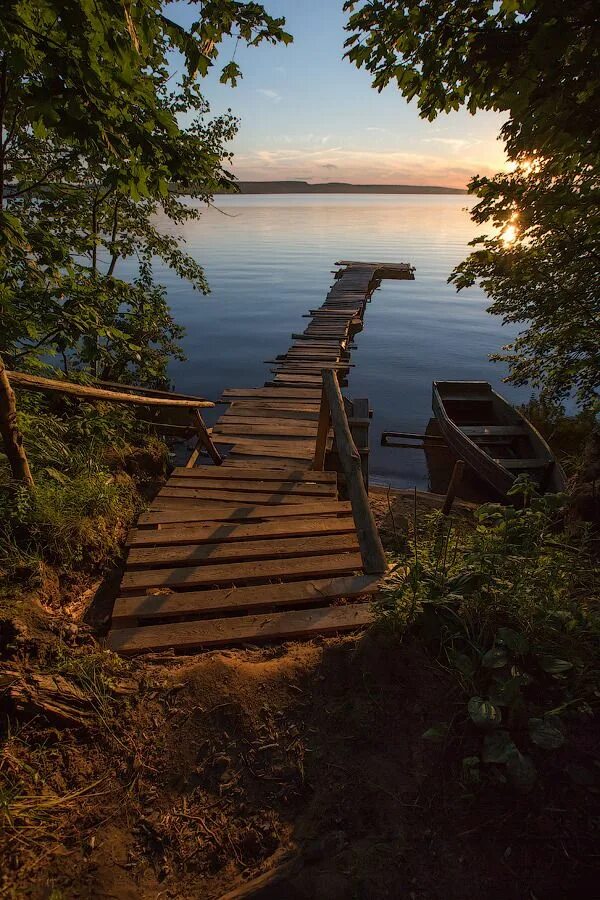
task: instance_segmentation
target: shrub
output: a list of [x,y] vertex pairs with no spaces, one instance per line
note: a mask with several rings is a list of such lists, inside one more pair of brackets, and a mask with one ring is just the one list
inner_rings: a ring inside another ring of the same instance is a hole
[[598,602],[600,581],[588,532],[582,527],[566,532],[563,525],[563,496],[536,497],[520,509],[490,504],[478,508],[473,527],[460,526],[436,513],[418,525],[406,555],[395,558],[395,567],[378,608],[379,622],[397,630],[414,629],[456,678],[465,701],[454,719],[431,728],[424,737],[442,741],[477,733],[476,750],[463,760],[465,780],[474,781],[486,775],[526,788],[533,784],[541,755],[567,742],[570,726],[590,716],[600,688],[597,660],[600,625]]

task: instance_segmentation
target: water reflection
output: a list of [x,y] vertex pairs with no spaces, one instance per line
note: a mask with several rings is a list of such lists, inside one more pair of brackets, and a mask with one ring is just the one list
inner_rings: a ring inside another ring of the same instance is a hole
[[[430,416],[432,379],[484,379],[499,387],[505,370],[486,359],[514,334],[486,313],[486,296],[477,287],[459,295],[445,282],[452,269],[468,252],[467,244],[482,228],[471,223],[465,208],[474,201],[466,196],[321,195],[297,196],[273,195],[217,198],[218,209],[208,209],[200,221],[185,226],[186,247],[205,268],[213,293],[205,298],[163,269],[156,269],[160,280],[166,285],[175,316],[188,330],[183,344],[189,362],[172,364],[171,375],[178,390],[216,398],[225,386],[262,385],[269,373],[263,362],[288,348],[291,332],[304,329],[303,313],[322,302],[332,280],[331,265],[339,258],[407,261],[416,266],[416,281],[386,281],[367,309],[364,331],[357,336],[347,395],[369,398],[374,411],[371,439],[373,480],[397,485],[427,487],[427,471],[423,451],[388,450],[379,446],[381,430],[423,431]],[[526,399],[528,391],[501,386],[502,393],[510,399]]]

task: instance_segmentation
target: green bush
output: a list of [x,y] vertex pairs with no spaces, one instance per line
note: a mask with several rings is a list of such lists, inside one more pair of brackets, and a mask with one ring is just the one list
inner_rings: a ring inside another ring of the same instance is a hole
[[564,498],[560,496],[532,497],[521,509],[490,504],[478,508],[472,528],[434,513],[416,528],[405,555],[398,557],[378,609],[380,623],[397,630],[413,629],[457,680],[464,702],[453,719],[434,726],[424,737],[441,742],[459,737],[481,735],[475,743],[476,751],[463,759],[464,779],[475,782],[485,776],[508,781],[523,789],[533,785],[541,756],[567,742],[570,728],[591,716],[600,690],[597,656],[600,634],[598,607],[600,581],[589,534],[583,526],[566,532],[563,523]]
[[124,532],[140,509],[141,501],[135,480],[124,472],[128,459],[141,448],[153,458],[164,457],[167,449],[138,422],[130,409],[107,404],[92,405],[61,398],[48,398],[24,392],[19,398],[19,421],[36,485],[31,491],[11,480],[6,459],[0,456],[0,569],[9,590],[18,582],[35,580],[45,563],[62,573],[89,571],[107,564],[119,554]]

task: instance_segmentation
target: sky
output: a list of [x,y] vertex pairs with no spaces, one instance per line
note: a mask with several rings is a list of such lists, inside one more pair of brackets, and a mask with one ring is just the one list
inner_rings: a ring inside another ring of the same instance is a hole
[[[415,101],[409,104],[394,85],[379,93],[371,87],[369,74],[343,59],[344,25],[343,0],[262,0],[270,15],[286,17],[286,30],[294,36],[294,42],[287,46],[262,45],[253,49],[231,43],[223,47],[219,61],[226,64],[233,54],[244,75],[236,88],[218,84],[221,65],[215,67],[202,85],[214,115],[230,110],[241,119],[238,133],[230,148],[234,152],[233,173],[241,180],[305,180],[313,182],[337,181],[376,184],[421,184],[463,188],[474,174],[490,175],[503,168],[505,161],[502,143],[496,139],[503,120],[497,113],[479,113],[474,117],[463,111],[440,116],[432,123],[420,118]],[[188,25],[195,19],[194,6],[181,2],[169,7],[169,14]]]

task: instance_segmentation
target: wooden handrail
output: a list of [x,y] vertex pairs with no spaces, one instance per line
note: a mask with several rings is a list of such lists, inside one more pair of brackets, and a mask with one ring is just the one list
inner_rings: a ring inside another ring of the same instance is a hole
[[351,434],[338,381],[335,370],[322,369],[323,384],[313,469],[323,471],[328,429],[330,420],[333,426],[337,450],[346,481],[346,485],[356,528],[364,570],[368,574],[381,574],[387,570],[387,563],[384,551],[370,506],[362,474],[361,459]]
[[[4,370],[8,385],[13,384],[27,390],[33,391],[61,393],[85,399],[154,407],[185,409],[190,411],[193,422],[192,426],[198,435],[196,446],[188,462],[188,466],[194,466],[203,447],[215,464],[220,465],[223,460],[205,424],[200,412],[200,408],[212,408],[216,405],[210,401],[199,398],[177,396],[173,397],[166,392],[141,388],[140,391],[148,391],[159,396],[147,394],[126,393],[137,389],[131,385],[123,386],[124,390],[118,390],[82,385],[64,380],[51,379],[15,371]],[[5,436],[5,445],[11,449],[14,442],[10,443]]]
[[173,399],[166,397],[143,396],[89,386],[81,385],[71,382],[55,379],[51,379],[11,370],[5,370],[9,380],[14,385],[33,391],[65,393],[85,399],[93,399],[147,406],[155,406],[185,408],[189,409],[206,408],[211,408],[215,406],[214,402],[198,399]]

